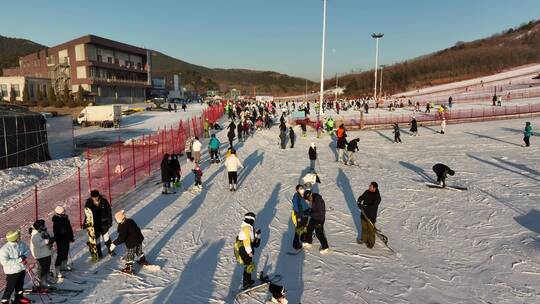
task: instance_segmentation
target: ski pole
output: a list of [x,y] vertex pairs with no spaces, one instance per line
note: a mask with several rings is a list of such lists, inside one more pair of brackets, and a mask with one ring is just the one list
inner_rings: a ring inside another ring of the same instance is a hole
[[[42,303],[46,303],[45,302],[39,290],[39,286],[37,284],[37,280],[30,269],[29,268],[25,266],[25,270],[29,276],[32,282],[33,286],[36,290],[39,297]],[[48,293],[46,293],[47,296],[50,301],[52,301],[52,299]]]

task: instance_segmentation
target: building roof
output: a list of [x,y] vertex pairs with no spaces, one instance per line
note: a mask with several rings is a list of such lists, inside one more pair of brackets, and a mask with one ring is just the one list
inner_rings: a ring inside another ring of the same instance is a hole
[[147,51],[146,49],[134,46],[120,42],[101,37],[95,35],[87,34],[89,35],[82,36],[58,45],[51,47],[50,49],[58,50],[67,47],[68,45],[89,43],[92,44],[96,44],[110,47],[128,52],[141,54],[142,55],[146,55]]

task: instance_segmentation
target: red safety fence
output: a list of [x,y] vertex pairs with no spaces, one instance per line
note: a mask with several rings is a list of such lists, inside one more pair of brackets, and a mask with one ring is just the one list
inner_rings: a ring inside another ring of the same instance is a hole
[[[205,109],[201,116],[178,122],[174,125],[166,126],[151,134],[123,142],[119,141],[112,145],[102,148],[86,150],[84,154],[85,161],[83,165],[75,170],[72,175],[57,183],[43,188],[36,186],[19,201],[0,213],[0,246],[5,243],[5,233],[10,230],[20,230],[24,240],[28,243],[29,237],[28,229],[36,219],[45,219],[52,235],[52,224],[51,220],[55,206],[63,206],[70,219],[74,232],[80,230],[84,221],[83,206],[91,190],[96,189],[113,204],[117,199],[143,182],[154,172],[159,169],[162,156],[166,153],[184,153],[186,139],[191,136],[202,136],[204,131],[204,123],[207,119],[210,124],[215,123],[223,114],[225,108],[221,105],[214,105]],[[0,270],[0,289],[4,288],[5,284],[3,272]]]

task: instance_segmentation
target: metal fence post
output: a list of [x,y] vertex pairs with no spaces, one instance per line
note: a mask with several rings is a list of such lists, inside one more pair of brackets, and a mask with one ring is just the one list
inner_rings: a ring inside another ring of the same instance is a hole
[[118,142],[117,140],[118,148],[119,165],[120,167],[120,176],[122,180],[123,178],[123,171],[122,162],[121,147],[122,145],[120,141],[120,137],[118,135]]
[[[150,176],[151,172],[151,161],[150,140],[151,136],[150,134],[147,138],[148,153],[147,157],[148,163],[148,176]],[[143,152],[144,154],[144,151]]]
[[89,189],[87,190],[91,191],[92,190],[91,177],[91,172],[90,155],[90,149],[87,149],[87,171],[88,183]]
[[79,212],[79,222],[81,229],[83,225],[82,212],[82,203],[81,184],[81,168],[79,167],[77,167],[78,177],[78,194]]
[[109,202],[110,203],[112,204],[111,184],[110,177],[110,163],[109,154],[109,150],[107,147],[106,152],[106,157],[107,173],[107,177]]
[[131,142],[132,150],[132,156],[133,174],[133,184],[135,188],[136,186],[136,175],[135,158],[135,147],[133,139]]

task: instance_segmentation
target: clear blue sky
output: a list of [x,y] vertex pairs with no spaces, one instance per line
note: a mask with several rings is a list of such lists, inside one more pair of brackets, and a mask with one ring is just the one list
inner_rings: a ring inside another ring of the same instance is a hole
[[[212,67],[272,70],[315,80],[319,77],[322,18],[322,0],[167,0],[153,1],[101,0],[85,1],[81,0],[27,1],[3,0],[1,6],[0,35],[29,39],[50,46],[90,33],[131,44],[151,48],[192,63]],[[374,64],[374,42],[370,36],[373,31],[386,33],[380,44],[381,64],[388,64],[418,56],[451,46],[458,40],[468,41],[487,36],[530,20],[540,18],[540,0],[328,0],[326,76],[362,69],[372,69]]]

